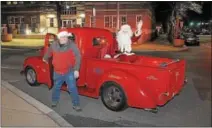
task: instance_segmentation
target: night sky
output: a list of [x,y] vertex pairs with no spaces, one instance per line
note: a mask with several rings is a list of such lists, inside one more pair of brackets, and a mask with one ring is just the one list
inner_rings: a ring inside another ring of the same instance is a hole
[[[202,2],[203,6],[202,10],[203,10],[202,14],[198,14],[192,11],[188,11],[188,17],[185,18],[186,22],[195,21],[205,21],[210,20],[211,16],[211,10],[212,12],[211,6],[212,8],[212,2],[207,1],[203,1],[205,2]],[[155,2],[153,3],[153,7],[155,10],[156,21],[157,23],[159,22],[164,24],[164,23],[167,19],[168,15],[170,15],[172,10],[171,9],[170,4],[169,6],[169,2],[162,1],[160,2]]]

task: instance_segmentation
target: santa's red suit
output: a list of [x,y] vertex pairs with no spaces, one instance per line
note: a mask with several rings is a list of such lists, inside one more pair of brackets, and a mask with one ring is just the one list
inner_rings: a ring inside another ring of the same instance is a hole
[[113,39],[113,45],[104,50],[103,49],[101,50],[106,51],[103,53],[109,53],[109,55],[113,56],[115,55],[116,57],[117,52],[119,52],[123,53],[127,55],[131,55],[135,53],[131,53],[132,48],[131,47],[132,43],[138,41],[139,37],[140,39],[141,34],[141,30],[143,22],[141,20],[137,25],[137,31],[134,33],[133,33],[131,28],[128,24],[122,25],[119,32],[117,33],[116,38]]
[[114,49],[115,47],[116,51],[119,51],[123,53],[124,52],[128,52],[130,53],[132,49],[131,50],[131,46],[133,42],[137,42],[138,40],[141,36],[141,34],[135,35],[135,33],[133,33],[129,25],[123,25],[120,30],[117,34],[116,38],[114,38],[114,40],[113,45],[114,43]]

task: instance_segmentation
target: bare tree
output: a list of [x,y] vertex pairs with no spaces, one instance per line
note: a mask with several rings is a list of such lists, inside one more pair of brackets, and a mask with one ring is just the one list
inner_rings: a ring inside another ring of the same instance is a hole
[[176,21],[177,17],[186,17],[187,15],[187,11],[190,10],[191,10],[199,14],[203,13],[202,12],[202,7],[201,5],[196,3],[197,2],[186,1],[184,2],[173,2],[170,4],[172,8],[172,12],[168,22],[168,34],[167,32],[168,39],[170,43],[173,43],[174,36],[174,32],[176,28],[175,29],[176,25]]

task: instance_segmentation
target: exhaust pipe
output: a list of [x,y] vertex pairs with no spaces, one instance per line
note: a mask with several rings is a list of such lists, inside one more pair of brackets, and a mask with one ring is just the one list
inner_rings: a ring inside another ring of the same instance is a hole
[[188,81],[186,77],[185,76],[184,83],[184,84],[188,83]]
[[156,107],[157,108],[147,109],[147,108],[143,110],[151,112],[156,114],[158,112],[158,108]]

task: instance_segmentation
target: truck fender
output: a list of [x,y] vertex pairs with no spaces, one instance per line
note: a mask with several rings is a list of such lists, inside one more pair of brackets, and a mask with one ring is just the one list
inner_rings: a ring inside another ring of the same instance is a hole
[[98,84],[97,93],[99,94],[101,93],[102,85],[103,87],[106,82],[114,82],[121,86],[122,90],[123,89],[127,99],[127,104],[130,106],[134,106],[148,108],[154,108],[156,105],[156,101],[154,98],[154,93],[153,95],[149,89],[144,85],[141,85],[139,78],[138,78],[133,74],[124,70],[118,69],[114,70],[114,68],[111,72],[111,70],[104,73],[104,74],[100,80],[99,79],[97,86]]
[[37,75],[37,79],[38,83],[43,83],[42,78],[43,80],[42,76],[43,78],[42,73],[42,71],[40,67],[41,66],[36,65],[40,62],[38,61],[42,61],[38,58],[36,57],[34,58],[27,58],[24,62],[24,72],[28,66],[29,67],[30,67],[34,69]]

